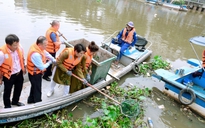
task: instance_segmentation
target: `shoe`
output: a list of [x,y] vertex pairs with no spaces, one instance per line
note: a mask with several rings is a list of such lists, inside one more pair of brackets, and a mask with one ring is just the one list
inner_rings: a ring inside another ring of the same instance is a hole
[[27,101],[27,104],[33,104],[34,102]]
[[48,77],[43,76],[43,80],[44,78],[46,81],[50,81],[52,80]]
[[54,91],[50,90],[47,94],[47,97],[49,97],[53,95]]
[[63,96],[70,96],[72,94],[69,93],[67,94],[63,94]]
[[6,106],[3,108],[11,108],[11,106]]
[[31,104],[35,102],[33,101],[27,100],[27,104]]
[[12,105],[20,106],[24,106],[26,105],[20,102],[16,102],[18,103],[12,103]]

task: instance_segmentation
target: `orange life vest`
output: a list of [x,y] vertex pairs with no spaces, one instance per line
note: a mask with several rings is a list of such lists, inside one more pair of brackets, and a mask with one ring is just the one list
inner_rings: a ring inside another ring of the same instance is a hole
[[[13,62],[12,57],[10,53],[10,51],[6,44],[0,48],[0,52],[1,50],[4,54],[4,61],[2,65],[0,67],[0,71],[3,75],[4,76],[9,79],[10,79],[13,68]],[[21,46],[18,46],[17,51],[19,57],[21,69],[24,70],[24,56],[22,51],[20,47]]]
[[59,50],[60,46],[61,45],[56,44],[53,42],[52,41],[50,37],[50,35],[52,32],[55,33],[56,37],[56,41],[59,42],[59,40],[60,42],[59,37],[57,33],[53,28],[54,27],[51,27],[47,30],[46,34],[46,38],[48,42],[46,47],[46,51],[48,51],[50,53],[55,53]]
[[[63,64],[67,70],[73,70],[74,67],[79,63],[80,63],[80,62],[82,58],[83,57],[74,58],[74,48],[65,48],[62,52],[62,53],[67,50],[68,50],[68,58],[63,61]],[[59,59],[58,57],[57,60]]]
[[86,47],[86,54],[85,52],[86,60],[86,68],[88,69],[92,61],[93,55],[91,55],[91,53],[88,47]]
[[30,48],[28,53],[27,60],[27,68],[28,72],[32,75],[42,73],[47,69],[43,70],[41,70],[34,65],[31,59],[31,55],[36,52],[37,53],[39,53],[41,55],[43,63],[45,64],[46,63],[46,59],[44,51],[39,48],[36,44],[35,42]]
[[205,67],[205,49],[202,54],[202,66]]
[[134,28],[129,32],[127,36],[126,35],[127,30],[128,29],[124,28],[122,36],[122,40],[129,43],[132,43],[133,39],[134,31],[135,33],[135,28]]

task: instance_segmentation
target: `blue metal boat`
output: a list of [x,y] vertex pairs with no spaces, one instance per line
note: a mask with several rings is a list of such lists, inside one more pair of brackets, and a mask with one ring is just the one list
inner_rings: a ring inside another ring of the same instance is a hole
[[181,102],[182,104],[187,105],[193,110],[203,117],[205,117],[205,75],[204,68],[202,68],[202,63],[197,54],[194,48],[193,44],[203,46],[205,46],[205,37],[201,36],[197,36],[190,39],[190,43],[197,57],[197,59],[188,59],[187,62],[189,66],[185,66],[178,69],[174,72],[168,71],[169,70],[160,69],[156,70],[154,75],[152,75],[165,83],[164,88],[165,86],[164,92],[169,94],[172,97],[177,100]]
[[175,5],[174,0],[173,1],[169,1],[169,0],[165,2],[165,0],[145,0],[146,2],[151,4],[158,5],[171,9],[181,11],[188,11],[188,9],[186,5],[182,5],[176,4]]

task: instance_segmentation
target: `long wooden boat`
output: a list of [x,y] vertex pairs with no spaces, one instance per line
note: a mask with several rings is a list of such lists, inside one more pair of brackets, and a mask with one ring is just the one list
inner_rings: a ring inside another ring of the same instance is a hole
[[[156,73],[154,76],[160,80],[164,81],[165,83],[164,88],[165,86],[164,92],[168,94],[175,99],[185,105],[187,105],[193,110],[200,115],[205,118],[205,75],[204,68],[202,68],[202,62],[198,59],[188,59],[187,62],[190,66],[184,66],[174,72],[168,71],[163,69],[159,69],[155,71]],[[200,37],[195,37],[190,39],[190,43],[192,47],[193,48],[194,48],[192,44],[200,45],[201,46],[205,46],[205,37],[199,36]]]
[[[25,103],[25,106],[18,107],[14,106],[11,108],[4,109],[3,98],[3,89],[0,90],[1,91],[0,99],[1,97],[0,104],[0,124],[4,124],[23,120],[39,116],[48,113],[61,109],[74,103],[81,100],[90,95],[96,91],[90,87],[80,90],[71,94],[67,96],[63,96],[63,85],[59,85],[55,87],[55,91],[53,95],[50,97],[45,96],[50,88],[50,83],[44,80],[42,80],[42,102],[40,102],[33,104],[27,104],[27,100],[30,90],[30,86],[31,88],[30,82],[28,82],[24,83],[23,88],[20,99],[21,102]],[[106,58],[105,60],[101,60],[101,61],[93,59],[92,65],[93,64],[94,65],[93,74],[95,74],[95,76],[91,76],[91,81],[93,78],[93,84],[96,88],[100,89],[108,85],[117,79],[123,76],[132,70],[133,65],[135,65],[135,60],[132,60],[132,62],[126,65],[122,64],[120,68],[116,69],[111,66],[112,62],[116,57],[115,55],[104,49],[100,47],[100,50],[97,54],[99,58]],[[146,49],[146,53],[142,55],[138,55],[137,62],[138,63],[142,62],[143,61],[148,57],[150,56],[152,52],[150,50]],[[69,41],[69,44],[73,45],[77,43],[83,43],[87,46],[90,42],[84,39],[78,39],[80,40]],[[102,80],[102,76],[105,74],[104,78]],[[107,69],[107,74],[102,71],[106,71]],[[1,89],[3,86],[2,84]]]

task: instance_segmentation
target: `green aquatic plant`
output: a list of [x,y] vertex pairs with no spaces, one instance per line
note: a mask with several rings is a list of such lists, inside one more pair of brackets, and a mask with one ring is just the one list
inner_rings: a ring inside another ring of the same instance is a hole
[[[16,126],[20,128],[36,128],[41,127],[48,128],[52,127],[61,128],[130,128],[142,125],[142,121],[141,120],[144,116],[144,108],[138,103],[143,101],[142,99],[147,98],[145,97],[150,96],[151,90],[147,88],[142,88],[142,89],[137,87],[129,88],[125,89],[120,87],[117,82],[113,82],[110,86],[110,90],[108,94],[113,97],[123,97],[127,99],[135,99],[133,100],[126,100],[118,101],[122,104],[121,105],[117,105],[110,100],[103,97],[92,96],[89,100],[92,104],[95,104],[91,107],[97,107],[96,111],[97,110],[102,110],[100,115],[98,117],[92,118],[88,116],[85,120],[81,119],[82,118],[75,120],[74,121],[72,113],[69,112],[68,109],[63,109],[56,112],[52,114],[45,114],[45,116],[38,118],[25,120],[17,124]],[[131,119],[131,118],[127,117],[127,115],[132,115],[134,111],[135,112],[139,113]],[[133,119],[134,117],[136,121],[131,120]],[[123,111],[122,108],[126,108]],[[120,93],[116,92],[120,91]]]
[[138,70],[138,73],[144,75],[148,75],[148,73],[151,74],[153,74],[154,70],[161,69],[159,68],[165,69],[167,70],[171,68],[170,66],[170,62],[169,64],[168,62],[163,60],[161,56],[155,55],[157,56],[154,56],[153,60],[152,58],[150,62],[145,62],[139,65],[139,67],[135,67],[137,68],[134,70]]

